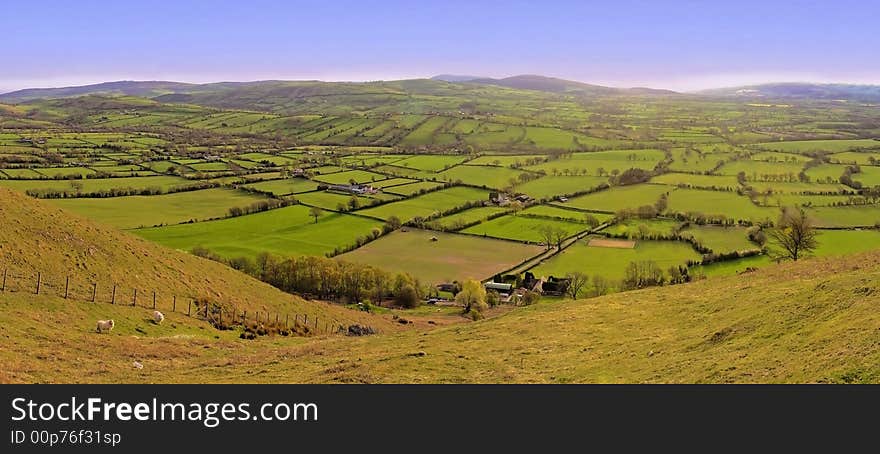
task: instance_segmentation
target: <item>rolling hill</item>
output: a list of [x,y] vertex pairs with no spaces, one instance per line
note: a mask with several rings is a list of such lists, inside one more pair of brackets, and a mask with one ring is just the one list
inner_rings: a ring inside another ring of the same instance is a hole
[[828,84],[800,83],[774,83],[748,86],[713,89],[698,92],[698,94],[712,96],[751,98],[802,99],[829,100],[850,100],[868,102],[880,102],[880,85]]
[[158,81],[116,81],[89,85],[54,88],[31,88],[0,94],[0,102],[17,103],[40,99],[61,98],[88,95],[120,95],[144,97],[155,97],[163,94],[185,92],[194,89],[198,85],[178,82]]
[[[364,337],[274,338],[246,342],[174,313],[168,323],[158,327],[144,322],[144,310],[104,304],[95,305],[25,292],[0,292],[0,332],[6,348],[0,351],[0,382],[211,382],[468,383],[472,382],[521,383],[626,382],[674,383],[781,382],[855,383],[880,381],[880,251],[837,259],[814,259],[780,265],[745,274],[576,301],[546,302],[473,323],[397,332],[389,326],[382,334]],[[241,299],[240,304],[274,304],[352,320],[368,316],[291,297],[216,264],[160,248],[82,220],[8,192],[2,192],[2,214],[12,228],[0,232],[0,258],[21,268],[110,275],[129,284],[146,281],[213,291]],[[121,324],[109,337],[90,332],[96,317],[115,317]],[[132,368],[134,360],[144,367]]]
[[48,204],[7,189],[0,189],[0,215],[5,225],[0,231],[0,267],[9,275],[5,284],[6,296],[13,290],[19,295],[32,295],[40,272],[42,293],[32,299],[64,295],[64,287],[69,287],[70,302],[90,301],[94,292],[98,302],[109,303],[112,299],[112,287],[117,286],[117,304],[131,303],[134,289],[139,290],[142,303],[148,303],[155,290],[161,307],[170,307],[172,297],[178,296],[182,309],[189,299],[206,299],[239,311],[260,311],[264,313],[300,314],[346,323],[383,324],[383,320],[323,302],[306,300],[280,291],[246,275],[218,263],[162,247],[129,234],[78,217]]

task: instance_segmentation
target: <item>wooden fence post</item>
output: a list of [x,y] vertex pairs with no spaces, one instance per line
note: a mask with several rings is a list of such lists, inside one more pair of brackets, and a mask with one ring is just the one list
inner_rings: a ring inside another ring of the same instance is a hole
[[41,272],[38,272],[37,275],[37,279],[36,294],[38,295],[40,294],[41,284]]
[[6,289],[6,285],[7,279],[8,269],[4,269],[2,284],[2,288],[0,288],[0,291],[5,291]]
[[189,299],[188,304],[187,316],[191,316],[191,312],[192,300],[190,300]]
[[207,320],[208,316],[208,306],[209,306],[206,300],[205,307],[205,317]]
[[97,283],[93,283],[93,289],[91,302],[94,303],[96,302],[96,297]]
[[111,304],[115,304],[116,294],[117,286],[114,284],[112,292],[112,295]]
[[156,309],[156,293],[157,292],[153,291],[153,309]]
[[66,278],[65,286],[64,299],[68,299],[69,291],[69,286],[70,278],[68,275]]
[[138,292],[137,288],[134,288],[133,299],[133,301],[132,306],[136,306],[137,300],[137,296]]
[[290,325],[289,324],[289,314],[286,314],[285,323],[285,328],[288,329],[289,329]]
[[176,312],[176,295],[173,295],[173,299],[172,312]]
[[315,329],[317,332],[318,326],[318,317],[315,317]]
[[276,315],[275,321],[276,325],[278,324],[279,320],[279,315],[277,312]]

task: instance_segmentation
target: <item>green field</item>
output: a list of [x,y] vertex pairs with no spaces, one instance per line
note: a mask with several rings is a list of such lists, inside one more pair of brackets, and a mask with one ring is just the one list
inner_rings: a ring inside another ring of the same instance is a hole
[[64,180],[0,180],[0,186],[22,191],[33,190],[53,190],[74,192],[73,183],[81,186],[81,192],[85,193],[128,188],[138,189],[157,188],[164,190],[197,183],[180,177],[168,176],[151,176],[149,177],[136,177],[93,179],[79,179],[70,181]]
[[567,195],[590,190],[608,182],[608,177],[584,176],[547,176],[538,179],[529,181],[515,187],[515,190],[526,194],[537,199],[547,199],[562,195]]
[[331,252],[336,248],[353,245],[357,237],[369,234],[373,228],[381,228],[381,222],[350,215],[326,212],[316,220],[310,215],[308,207],[296,205],[256,214],[228,219],[135,230],[138,235],[172,248],[188,251],[197,246],[205,247],[216,253],[229,258],[241,256],[253,257],[262,252],[268,252],[282,256],[321,255]]
[[[874,250],[880,248],[880,232],[873,230],[821,230],[817,238],[818,246],[813,255],[820,257],[833,257]],[[716,276],[733,275],[741,272],[750,267],[756,268],[768,266],[774,263],[769,255],[761,255],[733,261],[718,262],[703,266],[695,267],[693,271],[709,276]]]
[[[429,191],[439,187],[443,184],[442,183],[427,181],[420,181],[416,182],[400,185],[396,185],[389,187],[383,188],[383,192],[391,194],[396,194],[404,196],[409,196],[414,195],[422,191]],[[400,180],[399,178],[394,180]]]
[[876,205],[870,206],[819,207],[807,210],[817,221],[817,225],[824,227],[872,227],[880,224],[880,206]]
[[681,231],[681,236],[688,236],[694,238],[701,244],[709,248],[715,253],[741,252],[760,249],[760,246],[750,241],[748,238],[747,228],[741,227],[702,226],[694,225]]
[[484,220],[491,216],[509,211],[508,207],[488,206],[469,209],[461,212],[439,218],[432,223],[444,229],[453,230],[458,230],[463,226],[475,222]]
[[418,170],[436,172],[458,164],[466,160],[466,157],[460,156],[432,155],[419,155],[393,162],[395,166]]
[[323,191],[315,191],[297,194],[293,197],[298,201],[304,204],[318,207],[327,210],[337,210],[340,204],[344,206],[346,210],[351,208],[349,205],[353,197],[357,200],[358,208],[366,207],[374,203],[378,202],[378,199],[333,192]]
[[332,184],[349,184],[352,179],[357,183],[369,183],[375,181],[383,180],[387,178],[383,175],[371,172],[359,170],[350,170],[352,171],[347,171],[323,175],[319,175],[314,178],[314,180]]
[[489,188],[500,189],[510,187],[516,184],[519,176],[526,172],[508,168],[485,166],[459,165],[448,170],[438,173],[437,178],[443,181],[454,182],[460,181],[465,184],[477,186],[484,186]]
[[720,217],[736,220],[746,220],[756,222],[767,220],[775,221],[779,213],[776,208],[760,207],[754,204],[747,198],[734,193],[705,190],[685,189],[678,189],[670,193],[667,213],[689,213]]
[[505,241],[481,238],[472,236],[412,229],[404,231],[396,231],[387,236],[372,242],[354,251],[341,255],[338,259],[373,265],[396,272],[408,272],[428,283],[448,282],[470,278],[484,279],[510,268],[541,252],[544,248]]
[[244,185],[246,187],[269,192],[275,195],[280,195],[295,194],[304,192],[315,191],[319,184],[314,181],[300,178],[294,178],[292,179],[270,180]]
[[643,205],[653,205],[657,202],[661,195],[674,192],[676,188],[664,185],[641,184],[629,186],[617,187],[570,199],[566,203],[556,202],[558,204],[580,209],[602,211],[612,213],[625,208],[636,208]]
[[62,208],[92,219],[123,229],[175,224],[225,216],[229,208],[246,206],[264,199],[241,191],[220,188],[152,196],[132,196],[109,198],[56,199],[50,202]]
[[569,174],[600,176],[609,174],[614,170],[623,171],[630,168],[653,169],[659,161],[665,156],[661,150],[645,149],[647,150],[627,150],[575,153],[566,157],[527,167],[528,170],[542,171],[549,175],[571,175]]
[[458,207],[470,202],[484,200],[488,200],[488,192],[482,190],[466,187],[455,187],[432,192],[412,198],[375,207],[366,209],[358,213],[382,219],[387,219],[393,215],[405,222],[416,217],[426,217],[442,211]]
[[610,221],[613,217],[612,215],[599,213],[587,213],[577,210],[567,209],[551,205],[534,205],[527,208],[520,213],[521,216],[529,216],[543,218],[552,218],[585,223],[587,216],[593,217],[602,222]]
[[636,247],[631,249],[592,247],[587,245],[588,238],[566,249],[562,252],[531,270],[537,276],[555,276],[560,277],[572,272],[583,272],[592,277],[598,275],[612,281],[612,287],[618,287],[618,281],[624,277],[625,270],[630,262],[641,261],[654,261],[661,269],[665,270],[671,266],[685,265],[688,260],[699,260],[701,256],[687,243],[676,241],[637,241]]
[[764,149],[787,152],[799,152],[822,151],[838,152],[861,148],[880,148],[880,141],[868,139],[857,139],[853,140],[815,140],[766,143],[759,143],[754,145]]
[[734,191],[740,186],[735,176],[700,175],[680,173],[665,173],[657,176],[651,179],[651,183],[665,184],[668,185],[698,188],[727,190]]
[[486,221],[463,230],[460,232],[474,235],[506,239],[535,243],[540,243],[544,241],[539,230],[544,227],[550,227],[563,230],[567,237],[586,230],[590,227],[582,223],[551,219],[508,215]]

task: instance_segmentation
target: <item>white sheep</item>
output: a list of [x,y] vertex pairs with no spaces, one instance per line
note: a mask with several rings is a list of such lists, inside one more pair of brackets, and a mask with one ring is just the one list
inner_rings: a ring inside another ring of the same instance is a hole
[[115,324],[114,320],[110,319],[111,320],[98,320],[97,323],[96,332],[99,333],[110,332],[113,328]]
[[153,322],[158,325],[162,323],[164,319],[164,314],[157,310],[153,312]]

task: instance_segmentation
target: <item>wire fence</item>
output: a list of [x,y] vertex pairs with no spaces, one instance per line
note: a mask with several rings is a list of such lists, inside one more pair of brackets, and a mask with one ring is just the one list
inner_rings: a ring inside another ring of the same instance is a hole
[[92,304],[106,304],[142,308],[180,314],[209,323],[217,329],[225,330],[237,327],[249,328],[256,332],[307,335],[345,333],[346,327],[337,321],[296,313],[249,310],[240,310],[232,304],[226,305],[198,296],[177,294],[173,292],[127,286],[114,283],[101,284],[96,281],[70,275],[59,276],[39,272],[29,272],[3,267],[0,282],[0,293],[27,293],[35,295],[56,296],[68,300]]

